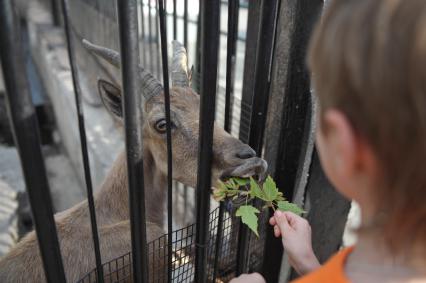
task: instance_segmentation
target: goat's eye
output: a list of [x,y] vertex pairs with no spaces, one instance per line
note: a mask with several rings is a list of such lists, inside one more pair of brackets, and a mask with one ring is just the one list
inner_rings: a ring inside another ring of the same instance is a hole
[[159,120],[155,123],[155,127],[156,131],[158,131],[160,133],[165,133],[167,128],[167,124],[165,119],[161,119]]

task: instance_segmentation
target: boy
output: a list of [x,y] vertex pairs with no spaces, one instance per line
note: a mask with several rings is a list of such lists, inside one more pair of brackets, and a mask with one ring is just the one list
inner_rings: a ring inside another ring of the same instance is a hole
[[[338,0],[327,6],[326,13],[317,27],[310,44],[308,63],[313,75],[312,80],[320,107],[317,131],[317,146],[325,172],[338,191],[345,196],[358,202],[362,212],[362,225],[358,232],[358,241],[355,247],[342,250],[321,267],[312,251],[309,223],[292,213],[276,213],[270,220],[276,237],[281,236],[292,266],[303,276],[295,282],[426,282],[426,171],[424,165],[426,158],[426,0]],[[236,278],[231,282],[265,282],[259,273]]]

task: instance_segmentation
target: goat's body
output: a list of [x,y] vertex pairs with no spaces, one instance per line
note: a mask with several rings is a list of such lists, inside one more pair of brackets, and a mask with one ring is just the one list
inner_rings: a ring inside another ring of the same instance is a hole
[[[67,282],[76,282],[95,268],[95,259],[93,251],[93,243],[90,226],[71,226],[58,223],[58,234],[63,258],[63,262],[66,272]],[[44,273],[35,233],[31,232],[7,255],[0,262],[0,282],[45,282]],[[108,262],[131,251],[130,228],[129,221],[124,221],[119,223],[101,227],[99,231],[102,260],[104,262]],[[153,240],[164,233],[157,226],[148,224],[147,229],[151,231],[148,235],[148,241]],[[66,235],[70,234],[72,230],[72,237]]]
[[[122,154],[118,158],[100,190],[95,197],[102,262],[108,262],[131,251],[131,239],[130,226],[128,218],[126,177],[127,178],[124,155]],[[69,209],[54,216],[55,220],[67,282],[73,283],[77,281],[96,267],[93,249],[93,243],[87,201],[84,201]],[[35,282],[45,282],[45,277],[35,232],[31,232],[26,236],[5,256],[0,261],[0,282]],[[165,234],[160,227],[161,223],[147,222],[147,240],[151,241]],[[110,198],[102,198],[106,193]]]

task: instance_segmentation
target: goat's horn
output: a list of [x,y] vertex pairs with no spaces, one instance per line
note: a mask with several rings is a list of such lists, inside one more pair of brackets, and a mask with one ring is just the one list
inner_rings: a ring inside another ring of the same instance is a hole
[[[163,86],[159,81],[143,68],[139,65],[139,71],[141,79],[141,89],[144,96],[147,101],[154,96],[160,94],[163,90]],[[82,43],[85,48],[90,51],[109,62],[109,63],[118,68],[121,66],[120,60],[120,54],[116,51],[100,46],[93,44],[85,39],[83,39]]]
[[83,46],[88,50],[101,57],[117,68],[120,68],[120,57],[119,53],[113,50],[100,46],[93,44],[85,39],[83,39],[82,42]]
[[187,61],[187,54],[185,49],[183,45],[175,39],[172,43],[173,47],[173,54],[171,68],[171,77],[173,86],[184,87],[190,87],[190,82],[188,74]]

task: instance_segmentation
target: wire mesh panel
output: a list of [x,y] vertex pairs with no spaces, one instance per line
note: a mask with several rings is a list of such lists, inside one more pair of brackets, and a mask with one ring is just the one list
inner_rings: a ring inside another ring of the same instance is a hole
[[[149,278],[149,282],[167,282],[167,240],[169,236],[172,236],[172,282],[193,282],[195,269],[194,263],[195,249],[195,223],[184,228],[174,231],[168,235],[164,235],[148,244]],[[219,260],[216,282],[227,282],[235,276],[236,264],[236,250],[238,223],[233,211],[229,211],[225,213],[223,221],[222,244],[221,249],[215,255],[216,234],[218,222],[219,210],[218,207],[209,214],[209,235],[207,249],[207,278],[210,283],[213,278],[213,266],[214,258],[217,256]],[[109,262],[103,264],[104,282],[132,282],[132,269],[131,254],[130,252]],[[96,268],[77,282],[79,283],[87,283],[96,282]],[[250,271],[255,271],[259,270],[261,263],[260,257],[252,256],[250,262],[249,267]],[[250,248],[252,255],[257,255],[262,256],[262,245],[256,245]],[[257,240],[262,243],[262,237]]]

